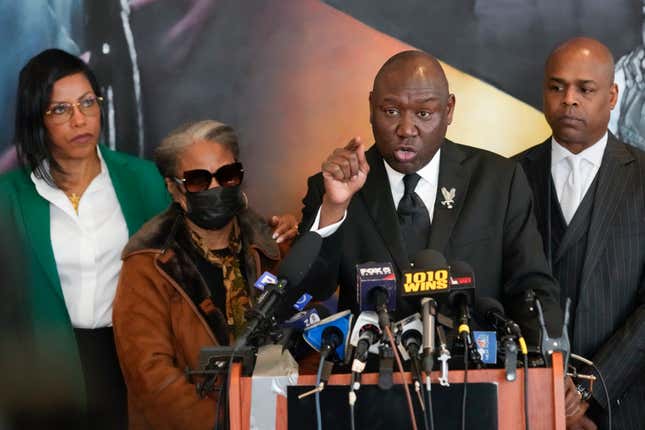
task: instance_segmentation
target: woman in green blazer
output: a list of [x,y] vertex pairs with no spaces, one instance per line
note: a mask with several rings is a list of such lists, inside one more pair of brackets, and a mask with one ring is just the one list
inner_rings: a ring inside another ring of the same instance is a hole
[[111,318],[111,308],[121,264],[120,254],[129,237],[146,221],[167,207],[170,202],[163,181],[153,163],[111,150],[99,144],[102,122],[101,89],[93,73],[83,61],[61,50],[50,49],[42,52],[30,60],[20,73],[14,138],[21,168],[0,176],[0,230],[14,260],[0,262],[13,268],[20,267],[20,285],[3,285],[3,290],[21,289],[28,335],[15,361],[29,361],[21,368],[28,368],[27,389],[18,389],[23,400],[18,407],[22,423],[36,422],[45,415],[50,420],[47,427],[64,422],[66,426],[83,427],[90,421],[93,428],[126,428],[125,389],[114,347]]

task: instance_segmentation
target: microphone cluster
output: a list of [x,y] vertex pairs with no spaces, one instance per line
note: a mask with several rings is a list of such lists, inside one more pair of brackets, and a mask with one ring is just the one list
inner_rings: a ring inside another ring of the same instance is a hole
[[[414,385],[425,420],[427,417],[423,397],[419,388],[424,382],[429,399],[431,388],[431,375],[436,363],[440,370],[437,382],[445,386],[449,385],[449,362],[455,353],[451,353],[451,348],[456,351],[463,347],[466,366],[470,362],[479,367],[483,364],[482,355],[489,356],[483,342],[496,351],[498,333],[508,381],[516,379],[518,341],[525,352],[526,347],[518,325],[506,317],[502,305],[494,298],[475,298],[475,278],[472,268],[466,263],[457,261],[449,265],[439,252],[424,249],[417,257],[411,269],[402,273],[401,286],[397,285],[392,263],[364,263],[356,266],[357,281],[356,296],[360,311],[352,327],[352,316],[349,309],[331,316],[304,329],[304,337],[310,345],[321,352],[321,360],[351,364],[352,378],[350,389],[349,404],[352,409],[357,399],[356,392],[360,387],[360,375],[366,369],[370,356],[379,359],[379,387],[387,389],[392,386],[393,364],[395,357],[402,372],[400,357],[409,364]],[[396,311],[398,299],[404,299],[409,303],[418,298],[418,311],[393,323],[391,313]],[[476,332],[471,329],[474,312],[493,328],[493,332]],[[319,380],[315,389],[305,395],[322,391],[331,370],[331,364]],[[485,343],[480,340],[481,333],[490,336]],[[405,390],[410,409],[412,409],[409,393]],[[451,334],[455,342],[450,343],[446,333]],[[439,310],[449,311],[450,319]],[[410,413],[414,424],[414,412]],[[493,353],[493,364],[496,359]]]
[[[410,270],[403,271],[400,289],[391,263],[365,263],[356,266],[357,283],[356,296],[360,311],[352,326],[353,316],[348,309],[331,316],[320,307],[303,310],[303,305],[311,296],[303,294],[296,309],[301,311],[282,324],[283,336],[288,338],[299,332],[308,344],[332,361],[350,363],[352,371],[359,374],[365,370],[369,356],[380,356],[382,373],[392,368],[391,363],[385,366],[382,361],[392,362],[392,353],[385,330],[391,330],[396,346],[404,361],[409,361],[415,380],[423,380],[429,390],[431,373],[436,365],[440,371],[439,383],[449,385],[449,360],[465,346],[468,352],[468,360],[478,368],[484,363],[495,363],[496,351],[500,350],[505,359],[504,364],[508,380],[514,380],[518,350],[525,352],[526,346],[518,325],[506,316],[502,305],[494,298],[475,296],[475,278],[472,268],[465,262],[457,261],[449,264],[439,252],[432,250],[423,250],[416,256]],[[251,321],[247,332],[256,334],[268,315],[273,316],[279,300],[282,280],[272,287],[262,287],[269,298],[259,301],[259,309],[252,314],[260,317]],[[313,237],[303,248],[310,257],[304,258],[308,263],[306,271],[292,269],[289,259],[286,270],[291,276],[278,279],[295,279],[300,283],[310,266],[318,246],[317,238]],[[418,312],[393,323],[390,314],[395,311],[399,298],[411,301],[418,299]],[[473,312],[493,329],[483,343],[472,329]],[[304,259],[300,250],[295,260],[300,262]],[[482,361],[482,352],[488,359]],[[250,335],[241,337],[245,342]]]
[[[302,285],[320,250],[321,237],[314,233],[309,233],[300,239],[284,260],[277,277],[265,272],[254,285],[262,292],[250,315],[246,330],[236,341],[230,354],[231,361],[239,349],[258,346],[269,339],[293,350],[299,338],[321,354],[316,388],[302,395],[316,394],[316,404],[334,365],[340,363],[351,365],[352,377],[350,400],[352,411],[361,377],[371,357],[379,359],[379,387],[387,389],[392,386],[392,375],[395,359],[400,372],[404,372],[401,360],[408,362],[417,395],[426,420],[425,402],[419,388],[424,384],[430,400],[431,374],[436,366],[439,370],[438,384],[449,386],[449,361],[463,349],[465,368],[472,362],[478,368],[484,363],[496,363],[497,334],[508,380],[515,380],[518,348],[526,354],[526,346],[518,325],[506,316],[502,305],[496,299],[475,297],[475,275],[469,264],[459,261],[448,264],[444,256],[433,250],[423,250],[415,258],[410,270],[403,271],[398,285],[392,263],[365,263],[356,266],[356,299],[360,312],[355,319],[349,309],[330,315],[323,307],[307,305],[311,297]],[[399,299],[418,306],[415,313],[392,323],[392,313],[396,311]],[[493,332],[477,332],[472,330],[473,312],[493,328]],[[278,325],[278,315],[291,307],[300,312]],[[411,420],[416,428],[411,398],[406,388]],[[301,298],[291,305],[299,293]],[[429,412],[432,423],[431,399]]]

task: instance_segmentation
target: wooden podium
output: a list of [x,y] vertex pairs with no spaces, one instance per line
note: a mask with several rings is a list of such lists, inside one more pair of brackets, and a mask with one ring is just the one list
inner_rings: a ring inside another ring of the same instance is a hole
[[[565,430],[563,358],[558,352],[553,354],[553,368],[529,368],[529,410],[530,430]],[[504,369],[485,369],[481,370],[468,370],[468,382],[488,382],[498,385],[498,417],[500,430],[519,430],[524,429],[523,395],[524,383],[523,369],[518,369],[516,381],[506,382]],[[241,377],[241,365],[235,362],[231,371],[229,394],[230,430],[248,430],[250,426],[251,398],[251,377]],[[275,428],[279,430],[287,430],[287,398],[278,395]],[[336,385],[349,386],[350,374],[332,374],[327,385]],[[463,383],[464,371],[450,370],[449,383]],[[300,375],[297,385],[316,385],[316,375]],[[361,381],[362,385],[377,384],[378,374],[364,374]],[[395,372],[394,377],[395,384],[401,384],[401,376]],[[437,381],[439,373],[433,371],[432,380]],[[405,374],[406,382],[410,383],[410,374]],[[506,405],[520,405],[520,407],[503,407]]]

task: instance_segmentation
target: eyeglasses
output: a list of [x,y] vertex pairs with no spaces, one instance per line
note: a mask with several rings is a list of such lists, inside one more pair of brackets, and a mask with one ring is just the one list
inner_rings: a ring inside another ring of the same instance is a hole
[[212,173],[210,171],[203,169],[190,170],[183,173],[184,178],[174,178],[178,183],[183,183],[187,191],[192,192],[198,192],[207,190],[212,182],[212,178],[216,179],[218,184],[223,187],[233,187],[241,184],[244,173],[244,169],[240,161],[222,166]]
[[52,123],[57,124],[62,124],[70,120],[73,114],[74,107],[78,107],[79,111],[83,113],[86,116],[97,116],[100,112],[100,105],[103,101],[103,97],[88,96],[75,103],[61,102],[63,103],[57,103],[52,106],[45,112],[45,116],[51,119]]

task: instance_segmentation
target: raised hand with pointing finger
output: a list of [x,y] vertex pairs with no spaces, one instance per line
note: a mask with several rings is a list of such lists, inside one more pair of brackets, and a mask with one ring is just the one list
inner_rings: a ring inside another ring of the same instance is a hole
[[342,219],[344,213],[347,208],[352,197],[364,184],[370,169],[365,156],[365,149],[360,137],[354,137],[345,147],[336,149],[322,164],[322,173],[324,180],[325,192],[321,209],[319,228],[332,224]]

